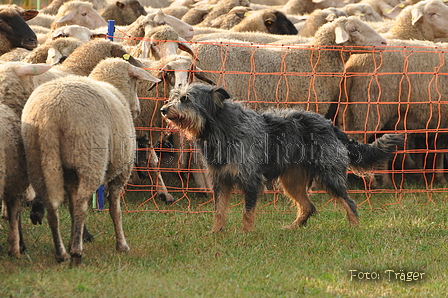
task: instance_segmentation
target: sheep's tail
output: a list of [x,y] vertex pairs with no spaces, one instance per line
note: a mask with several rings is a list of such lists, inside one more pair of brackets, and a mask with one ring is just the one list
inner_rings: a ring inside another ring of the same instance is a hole
[[397,146],[403,146],[404,137],[403,134],[385,134],[370,144],[364,144],[348,138],[348,136],[338,128],[334,126],[334,130],[339,140],[345,145],[349,152],[350,163],[350,167],[356,174],[360,175],[364,172],[374,167],[383,169],[384,165],[390,160],[392,153],[396,152]]

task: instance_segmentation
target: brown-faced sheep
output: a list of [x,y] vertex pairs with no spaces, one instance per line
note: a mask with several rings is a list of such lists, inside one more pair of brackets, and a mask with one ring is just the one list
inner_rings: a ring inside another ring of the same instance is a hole
[[147,13],[138,0],[120,0],[109,4],[100,12],[101,16],[106,20],[114,20],[116,26],[123,25],[129,25],[135,21],[139,17],[143,15],[147,15]]
[[38,11],[30,10],[26,11],[15,5],[0,5],[0,22],[3,26],[0,26],[0,56],[8,52],[17,47],[21,47],[30,50],[36,47],[38,43],[36,35],[30,28],[26,21],[31,19],[37,15]]
[[350,54],[368,51],[372,51],[373,47],[382,47],[387,44],[383,38],[364,22],[353,16],[347,18],[341,17],[334,21],[323,25],[318,31],[310,44],[304,45],[283,46],[267,45],[243,45],[237,42],[233,44],[224,40],[220,42],[192,44],[199,61],[196,64],[205,72],[209,71],[213,81],[225,87],[230,93],[244,101],[257,102],[261,106],[267,106],[263,103],[270,103],[278,106],[295,105],[326,115],[329,110],[330,103],[335,101],[340,92],[339,84],[343,77],[344,65]]
[[71,260],[75,265],[80,265],[82,258],[82,232],[89,202],[92,195],[101,184],[108,184],[110,203],[110,214],[115,226],[116,242],[116,251],[126,251],[130,249],[125,239],[122,224],[120,202],[120,195],[131,174],[135,152],[135,131],[132,120],[140,111],[135,87],[136,79],[159,81],[143,70],[133,66],[121,59],[114,58],[101,61],[92,72],[89,77],[73,76],[57,79],[39,86],[31,95],[24,108],[22,116],[22,136],[27,157],[28,173],[33,187],[37,195],[42,197],[47,211],[55,248],[57,261],[61,262],[69,258],[61,238],[59,230],[58,208],[64,199],[64,188],[69,197],[72,222],[72,231],[69,244]]

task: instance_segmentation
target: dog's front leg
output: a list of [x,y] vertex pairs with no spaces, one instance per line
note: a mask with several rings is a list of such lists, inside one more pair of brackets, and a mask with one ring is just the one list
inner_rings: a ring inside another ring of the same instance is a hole
[[230,203],[230,197],[232,189],[232,186],[218,183],[214,182],[214,190],[215,210],[214,223],[211,232],[218,232],[222,231],[226,221],[226,218]]

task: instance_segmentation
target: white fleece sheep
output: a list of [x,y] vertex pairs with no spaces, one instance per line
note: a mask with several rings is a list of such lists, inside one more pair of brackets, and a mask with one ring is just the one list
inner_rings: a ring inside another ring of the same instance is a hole
[[[390,49],[380,54],[372,55],[367,54],[352,56],[347,63],[347,81],[346,88],[347,96],[341,99],[341,105],[339,109],[338,124],[344,130],[366,132],[350,135],[355,139],[363,141],[372,137],[373,133],[387,128],[412,130],[417,129],[443,129],[448,128],[448,121],[444,115],[448,114],[448,107],[445,103],[448,97],[447,89],[448,79],[445,74],[448,70],[448,60],[445,53],[448,43],[438,44],[427,41],[388,40]],[[444,182],[443,173],[437,179]],[[439,133],[439,140],[444,135]]]
[[427,0],[419,2],[414,5],[405,8],[396,19],[394,24],[384,36],[385,38],[409,40],[413,39],[424,40],[429,40],[433,41],[439,39],[444,39],[448,38],[448,7],[440,0]]
[[[336,101],[340,91],[339,84],[341,80],[345,62],[349,56],[349,51],[353,52],[372,51],[372,46],[382,47],[387,43],[383,38],[364,22],[353,16],[347,18],[341,17],[334,21],[323,25],[318,31],[309,45],[278,46],[271,45],[267,46],[260,45],[246,46],[237,43],[233,45],[227,41],[217,42],[213,44],[194,44],[193,48],[199,60],[197,64],[204,72],[211,71],[212,80],[225,87],[229,93],[243,101],[256,102],[262,107],[275,105],[282,106],[293,104],[326,115],[331,102]],[[345,47],[342,52],[341,46]]]
[[24,197],[28,183],[24,150],[22,140],[20,136],[20,118],[15,114],[13,110],[5,105],[0,104],[0,135],[2,136],[0,142],[0,198],[2,198],[2,213],[5,213],[6,218],[9,222],[8,246],[8,253],[15,257],[19,257],[22,252],[26,249],[23,239],[21,227],[21,202]]
[[[160,60],[140,59],[140,60],[151,74],[163,80],[155,86],[149,82],[142,82],[138,88],[138,95],[140,99],[141,115],[134,120],[134,124],[137,129],[136,133],[139,140],[148,140],[149,155],[150,159],[149,162],[151,167],[155,168],[159,167],[157,156],[155,154],[153,148],[156,144],[163,142],[164,138],[162,132],[158,130],[154,130],[147,136],[147,129],[152,127],[159,128],[165,127],[161,115],[159,111],[163,104],[163,98],[167,98],[170,90],[174,87],[191,82],[192,71],[194,71],[193,75],[198,79],[211,83],[205,76],[200,73],[200,69],[195,68],[194,62],[193,58],[185,55],[170,55]],[[159,197],[169,202],[174,200],[172,196],[167,192],[163,179],[158,171],[151,171],[150,173],[154,181],[158,181],[160,187],[157,191]],[[202,173],[195,171],[193,175],[197,184],[204,188],[208,188],[208,185],[200,184],[200,181],[207,181]],[[170,166],[177,167],[180,158],[178,153],[176,152]],[[180,167],[187,168],[186,162],[180,162]],[[176,142],[176,148],[180,148],[179,142]]]
[[72,0],[63,4],[59,9],[54,22],[52,23],[50,28],[53,30],[60,27],[67,25],[73,25],[77,24],[91,29],[95,29],[103,26],[107,26],[107,23],[101,15],[93,7],[92,3],[74,0]]
[[298,34],[304,37],[313,37],[319,28],[326,23],[330,22],[336,19],[341,16],[347,16],[347,13],[346,13],[340,9],[334,8],[327,8],[325,9],[319,9],[312,12],[302,24]]
[[131,174],[135,152],[135,132],[132,117],[138,115],[139,105],[136,94],[135,83],[137,79],[159,81],[143,70],[133,66],[121,59],[114,58],[101,61],[92,72],[89,77],[73,76],[57,79],[39,86],[31,95],[24,108],[22,118],[22,132],[27,160],[29,177],[37,195],[42,197],[48,212],[48,219],[52,232],[56,253],[55,257],[58,262],[66,260],[68,256],[59,232],[58,208],[64,199],[64,187],[68,194],[72,219],[72,235],[69,243],[71,260],[76,265],[80,264],[82,259],[82,231],[91,194],[102,184],[108,184],[110,203],[110,214],[115,226],[116,240],[116,250],[127,252],[130,248],[126,242],[122,227],[120,204],[120,195]]
[[52,76],[42,75],[52,66],[43,64],[35,65],[31,65],[19,62],[0,63],[0,110],[0,134],[2,137],[0,141],[0,197],[3,206],[2,211],[2,216],[6,216],[9,220],[10,228],[8,239],[9,245],[8,251],[10,255],[17,257],[26,249],[21,233],[20,214],[21,201],[25,196],[26,190],[29,184],[26,167],[26,159],[22,139],[20,133],[20,119],[23,107],[28,97],[34,89],[40,83],[42,79],[49,80]]
[[190,43],[188,43],[178,35],[178,34],[171,26],[167,25],[158,26],[149,31],[144,37],[142,41],[136,46],[130,48],[130,52],[134,57],[141,58],[151,58],[157,60],[161,59],[170,55],[175,55],[178,49],[188,52],[190,55],[194,56]]

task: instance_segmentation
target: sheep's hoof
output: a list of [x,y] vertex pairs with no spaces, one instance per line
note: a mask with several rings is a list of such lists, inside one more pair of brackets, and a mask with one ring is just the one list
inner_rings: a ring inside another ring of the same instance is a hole
[[74,253],[72,254],[71,255],[70,262],[70,266],[77,266],[81,265],[82,261],[82,255],[78,253]]
[[69,255],[66,253],[62,253],[64,254],[58,255],[56,253],[55,258],[58,263],[61,263],[69,259]]
[[130,247],[125,243],[126,244],[117,244],[116,249],[119,252],[128,252],[130,251]]
[[174,202],[175,200],[173,196],[167,192],[162,192],[158,194],[159,197],[163,202],[170,203]]
[[8,255],[12,257],[17,258],[17,259],[20,258],[20,251],[16,250],[10,250],[12,251],[8,251]]

